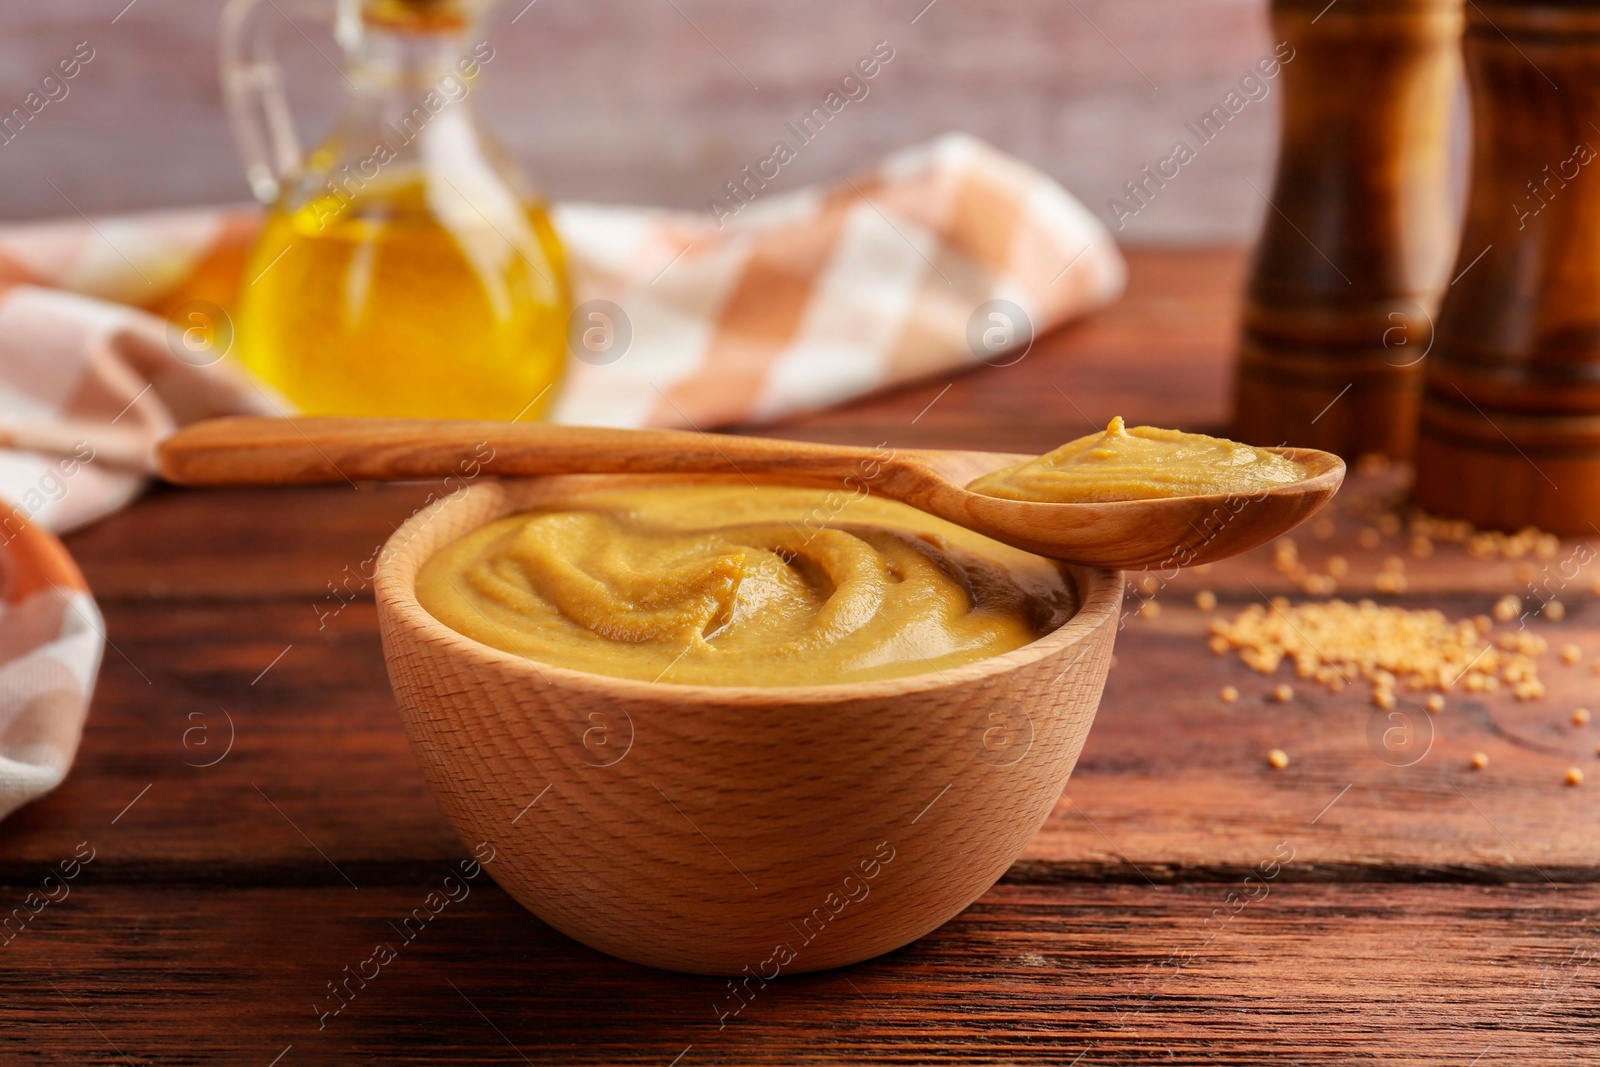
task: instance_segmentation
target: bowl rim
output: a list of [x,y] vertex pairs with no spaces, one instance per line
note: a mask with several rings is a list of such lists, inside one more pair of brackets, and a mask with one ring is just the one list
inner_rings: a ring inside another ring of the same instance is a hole
[[[1057,562],[1075,586],[1080,600],[1078,610],[1055,630],[1015,650],[952,667],[886,679],[799,686],[714,686],[622,678],[548,663],[491,646],[452,629],[425,609],[415,595],[415,570],[447,542],[426,531],[447,510],[464,507],[476,491],[498,494],[485,516],[472,530],[522,508],[518,487],[557,478],[632,478],[628,475],[563,475],[518,478],[482,478],[418,509],[388,537],[379,553],[373,579],[374,597],[381,624],[386,615],[412,639],[442,647],[448,653],[470,656],[537,681],[627,699],[646,700],[677,705],[822,705],[864,699],[892,698],[944,690],[1009,674],[1077,646],[1092,647],[1091,637],[1118,616],[1125,584],[1121,571]],[[415,559],[409,579],[395,573],[403,554]],[[779,479],[762,479],[764,484],[788,484]],[[449,537],[452,541],[472,531],[466,530]],[[689,481],[715,480],[696,477]]]

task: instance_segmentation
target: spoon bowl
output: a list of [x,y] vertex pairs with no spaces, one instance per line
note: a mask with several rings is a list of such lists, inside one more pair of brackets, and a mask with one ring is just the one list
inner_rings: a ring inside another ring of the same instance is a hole
[[192,424],[164,440],[157,453],[158,470],[168,481],[185,485],[307,484],[488,475],[510,477],[592,473],[737,475],[748,480],[837,487],[842,510],[852,498],[877,493],[1027,551],[1076,564],[1121,569],[1192,566],[1225,558],[1271,540],[1305,520],[1329,500],[1343,480],[1344,462],[1330,453],[1294,448],[1270,449],[1306,468],[1307,478],[1251,496],[1221,494],[1103,502],[1047,503],[991,497],[965,488],[981,475],[1036,458],[1022,454],[850,447],[717,434],[447,420],[235,417]]
[[[1266,449],[1303,466],[1307,478],[1254,495],[1216,494],[1100,502],[1069,503],[1025,501],[989,496],[965,488],[972,480],[991,471],[1031,460],[1033,456],[975,452],[908,452],[901,456],[905,466],[918,469],[923,483],[895,498],[1012,546],[1053,558],[1114,569],[1185,567],[1216,561],[1252,549],[1295,527],[1316,512],[1333,496],[1342,482],[1346,465],[1337,456],[1317,450],[1279,447]],[[911,499],[911,493],[926,494],[922,499]]]

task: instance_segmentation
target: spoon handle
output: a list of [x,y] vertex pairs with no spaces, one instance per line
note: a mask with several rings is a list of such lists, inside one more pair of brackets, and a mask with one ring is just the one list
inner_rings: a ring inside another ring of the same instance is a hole
[[858,472],[863,464],[884,458],[872,449],[691,432],[446,420],[323,417],[300,418],[230,417],[191,424],[165,439],[158,448],[157,469],[170,482],[185,485],[276,485],[424,479],[466,475],[522,476],[589,473],[649,473],[782,474],[788,477],[834,484]]

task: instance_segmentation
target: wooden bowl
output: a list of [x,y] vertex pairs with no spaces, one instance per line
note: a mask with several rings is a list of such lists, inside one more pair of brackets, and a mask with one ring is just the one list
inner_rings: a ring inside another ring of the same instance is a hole
[[905,945],[952,918],[999,880],[1052,810],[1082,749],[1107,676],[1123,587],[1117,572],[1065,567],[1082,607],[1062,628],[1019,650],[952,669],[891,680],[806,687],[707,687],[617,679],[540,663],[486,646],[446,627],[421,607],[413,594],[416,571],[439,547],[499,517],[581,492],[639,483],[639,478],[604,476],[479,482],[420,511],[396,531],[379,557],[375,593],[386,661],[406,732],[429,783],[464,844],[494,858],[485,867],[506,891],[548,924],[603,953],[670,970],[765,978],[856,962]]

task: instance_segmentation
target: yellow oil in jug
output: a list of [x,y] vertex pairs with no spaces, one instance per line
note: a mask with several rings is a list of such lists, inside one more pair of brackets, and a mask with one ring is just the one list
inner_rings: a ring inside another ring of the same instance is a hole
[[561,247],[542,204],[509,201],[509,190],[469,199],[461,184],[415,175],[366,183],[355,193],[334,190],[292,209],[274,208],[243,275],[237,336],[240,361],[307,414],[513,419],[537,417],[549,404],[565,363],[569,293]]

